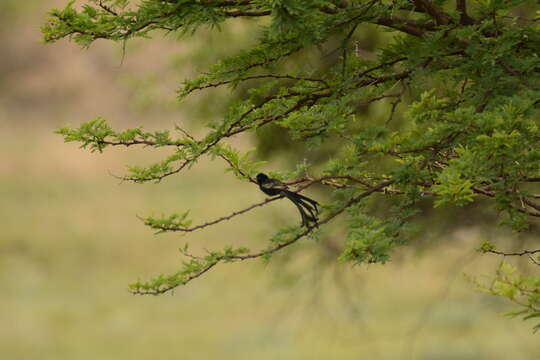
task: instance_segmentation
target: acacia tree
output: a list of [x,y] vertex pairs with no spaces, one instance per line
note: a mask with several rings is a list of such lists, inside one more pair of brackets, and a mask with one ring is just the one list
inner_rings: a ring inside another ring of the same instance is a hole
[[[240,181],[252,183],[261,163],[228,143],[231,138],[267,127],[282,128],[301,149],[315,149],[324,144],[329,159],[315,164],[299,163],[295,171],[271,174],[300,191],[316,184],[329,189],[318,228],[295,226],[279,230],[260,251],[229,246],[200,256],[184,250],[187,260],[178,272],[129,286],[134,294],[162,294],[201,276],[219,263],[268,257],[313,234],[324,231],[325,225],[338,217],[347,218],[348,230],[339,260],[352,263],[385,262],[395,247],[407,243],[409,226],[428,205],[439,212],[443,205],[464,206],[480,202],[494,214],[502,225],[523,232],[540,217],[540,135],[538,113],[540,98],[540,18],[535,17],[536,0],[451,1],[445,0],[239,0],[221,1],[199,0],[145,0],[130,4],[127,0],[93,0],[78,8],[71,0],[65,8],[51,10],[49,20],[42,29],[46,43],[68,38],[86,47],[98,39],[118,41],[172,32],[191,37],[203,26],[217,31],[226,22],[249,18],[257,27],[257,41],[234,55],[223,58],[195,78],[185,81],[177,92],[180,100],[198,91],[223,86],[246,89],[217,120],[208,124],[206,135],[197,139],[181,128],[148,133],[139,128],[115,131],[101,117],[82,124],[79,128],[63,128],[58,131],[68,141],[79,141],[82,147],[101,152],[107,147],[144,145],[149,148],[168,147],[171,155],[148,167],[132,166],[122,179],[139,183],[154,182],[185,172],[202,157],[216,158]],[[488,290],[517,302],[524,317],[540,317],[540,277],[516,275],[509,266],[503,266]],[[189,232],[216,225],[276,200],[272,198],[204,224],[193,225],[187,213],[143,219],[146,225],[159,231]],[[369,55],[359,49],[357,39],[366,30],[380,32],[385,37]],[[540,265],[537,248],[506,252],[486,242],[480,250],[501,255],[528,256],[533,264]],[[383,217],[375,216],[369,211],[376,199],[389,205]],[[366,108],[381,103],[387,114],[366,116]],[[308,66],[302,59],[309,57],[322,60]]]

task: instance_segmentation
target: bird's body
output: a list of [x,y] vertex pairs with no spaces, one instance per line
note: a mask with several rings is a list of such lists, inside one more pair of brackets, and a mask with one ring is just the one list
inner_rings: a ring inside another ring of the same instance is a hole
[[317,216],[318,210],[317,206],[320,205],[314,200],[289,190],[287,185],[276,179],[270,178],[265,174],[261,173],[256,177],[260,190],[266,194],[272,196],[280,195],[288,198],[298,209],[302,218],[302,225],[309,226],[310,221],[317,226],[318,220]]

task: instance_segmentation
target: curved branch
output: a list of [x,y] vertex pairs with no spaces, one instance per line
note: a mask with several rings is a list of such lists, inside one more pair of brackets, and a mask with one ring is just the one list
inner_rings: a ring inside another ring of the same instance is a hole
[[[146,225],[158,230],[166,232],[192,232],[225,221],[229,220],[237,216],[248,212],[253,209],[263,206],[273,201],[283,198],[283,196],[278,196],[276,197],[268,198],[263,201],[251,205],[246,208],[233,212],[230,214],[205,223],[190,227],[166,226],[156,226],[146,223]],[[349,186],[347,185],[328,181],[334,179],[346,179],[363,185],[370,189],[375,187],[365,180],[348,176],[325,176],[318,178],[310,178],[306,177],[284,182],[286,185],[291,185],[304,183],[293,192],[297,193],[317,183],[336,188],[344,188]],[[387,187],[373,190],[377,192],[383,192],[401,194],[401,190],[389,190],[385,188]],[[251,179],[252,182],[256,183],[256,180]],[[145,221],[144,217],[139,219]]]
[[185,92],[185,95],[188,95],[197,90],[201,90],[209,88],[213,88],[237,82],[250,80],[270,78],[275,79],[286,79],[302,81],[320,82],[324,84],[327,89],[329,87],[328,83],[323,79],[309,78],[300,77],[289,75],[263,74],[259,75],[248,76],[241,78],[219,81],[220,82],[209,83],[205,85],[197,86],[191,88]]
[[[519,212],[535,217],[540,217],[540,212],[532,211],[512,205],[513,204],[508,204],[510,207]],[[481,188],[473,186],[471,188],[475,193],[487,196],[493,198],[497,195],[494,192]]]
[[191,232],[225,221],[232,219],[232,218],[245,213],[255,208],[260,207],[266,204],[279,199],[283,198],[283,196],[276,196],[278,197],[268,198],[261,202],[252,205],[244,209],[233,212],[229,215],[225,216],[219,218],[202,224],[191,227],[164,226],[156,226],[146,223],[145,219],[140,219],[145,221],[145,225],[147,225],[154,229],[167,232],[167,231],[176,232]]
[[408,21],[408,20],[396,17],[382,17],[373,22],[376,24],[392,28],[393,29],[398,30],[417,37],[423,37],[426,30],[432,30],[431,23],[419,23]]
[[428,0],[413,0],[413,1],[417,8],[423,9],[436,21],[438,25],[446,25],[451,22],[449,16],[441,10],[436,7]]
[[525,250],[517,252],[510,252],[508,253],[503,251],[499,251],[494,249],[482,249],[481,251],[484,253],[491,253],[496,255],[500,255],[505,257],[508,256],[522,256],[526,255],[533,264],[540,266],[540,262],[533,257],[534,254],[536,254],[540,253],[540,249],[532,250]]
[[247,11],[238,10],[234,11],[224,11],[224,14],[229,17],[258,17],[271,15],[272,11],[271,10],[257,11]]
[[[180,285],[184,285],[193,280],[199,277],[221,262],[241,261],[268,256],[276,252],[297,242],[297,241],[311,233],[317,227],[313,226],[308,226],[305,230],[295,236],[291,239],[274,246],[258,252],[244,255],[237,255],[229,256],[221,255],[215,258],[200,270],[192,274],[183,280],[181,284],[168,284],[163,287],[156,289],[144,290],[137,288],[130,290],[131,293],[139,295],[159,295],[168,292],[172,290]],[[339,215],[348,208],[374,193],[379,191],[394,183],[394,180],[390,180],[379,184],[365,191],[357,196],[352,198],[339,209],[329,215],[318,223],[320,225],[327,223]]]
[[[146,225],[151,227],[151,228],[166,232],[192,232],[225,221],[229,220],[237,216],[248,212],[253,209],[263,206],[273,201],[283,198],[283,196],[278,196],[276,197],[268,198],[263,201],[251,205],[246,208],[233,212],[230,214],[205,223],[190,227],[166,226],[156,226],[146,223]],[[348,185],[327,181],[334,179],[346,179],[363,185],[371,189],[375,187],[364,180],[348,176],[324,176],[319,178],[310,178],[304,177],[283,183],[290,185],[304,183],[295,192],[297,193],[317,183],[336,188],[343,188],[348,187]],[[374,190],[377,192],[383,192],[400,194],[402,192],[398,190],[389,190],[385,188]],[[145,221],[144,217],[139,219]],[[253,179],[252,182],[257,183]]]
[[537,253],[540,253],[540,249],[532,250],[524,250],[520,252],[506,252],[500,251],[493,249],[484,249],[486,250],[482,250],[482,252],[487,253],[491,253],[503,256],[516,256],[533,255]]

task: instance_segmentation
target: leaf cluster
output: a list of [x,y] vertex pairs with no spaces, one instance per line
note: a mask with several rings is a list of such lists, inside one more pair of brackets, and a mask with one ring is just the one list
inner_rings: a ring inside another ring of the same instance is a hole
[[[519,273],[516,267],[506,262],[502,262],[497,269],[496,274],[489,285],[482,284],[475,280],[474,281],[480,290],[497,296],[504,297],[519,307],[521,309],[505,314],[511,317],[522,317],[523,321],[528,320],[538,321],[540,317],[540,279],[533,276],[526,276]],[[535,333],[540,329],[540,322],[532,327]]]
[[[241,181],[253,181],[263,163],[248,150],[231,146],[231,139],[274,126],[287,133],[303,153],[316,152],[324,145],[326,157],[315,164],[301,162],[293,172],[277,171],[271,174],[302,191],[315,184],[327,189],[320,227],[341,215],[349,219],[339,259],[355,264],[388,261],[394,248],[407,243],[411,227],[427,205],[436,211],[479,204],[514,231],[526,231],[540,216],[540,132],[539,128],[540,80],[540,29],[537,18],[522,18],[520,8],[534,13],[539,4],[531,0],[474,2],[442,0],[395,1],[281,0],[266,1],[252,0],[211,1],[197,0],[146,0],[136,4],[125,1],[88,1],[79,9],[70,1],[64,9],[51,11],[49,22],[42,28],[45,41],[52,42],[68,37],[86,47],[99,38],[120,42],[133,37],[149,37],[155,29],[192,37],[201,26],[216,30],[232,21],[257,21],[256,42],[233,55],[220,59],[205,72],[183,82],[177,91],[180,101],[196,92],[225,86],[248,89],[242,97],[231,104],[219,119],[206,123],[206,132],[199,140],[177,126],[173,137],[169,131],[144,132],[142,128],[114,131],[101,117],[76,127],[59,129],[65,140],[80,142],[82,147],[99,152],[110,146],[142,145],[149,148],[170,147],[170,156],[150,166],[131,166],[123,179],[137,182],[158,181],[189,169],[205,156],[222,162],[224,169]],[[270,248],[253,253],[230,249],[200,257],[185,253],[190,259],[178,273],[132,287],[135,293],[162,293],[201,275],[219,263],[267,256],[315,232],[316,228],[294,228],[279,231],[268,243]],[[193,228],[186,214],[144,219],[147,226],[159,231],[193,231],[228,220],[272,201],[267,200]],[[537,277],[526,280],[500,273],[496,292],[512,299],[507,287],[522,294],[537,294]],[[368,57],[359,50],[359,29],[375,28],[386,37]],[[390,207],[383,216],[370,211],[382,200]],[[303,60],[319,56],[320,62]]]

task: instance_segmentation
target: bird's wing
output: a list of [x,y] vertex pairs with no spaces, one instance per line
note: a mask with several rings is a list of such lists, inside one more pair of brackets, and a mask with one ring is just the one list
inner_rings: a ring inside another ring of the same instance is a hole
[[287,190],[287,185],[283,183],[278,180],[274,179],[269,179],[269,180],[263,183],[262,186],[264,188],[268,189],[283,190]]

